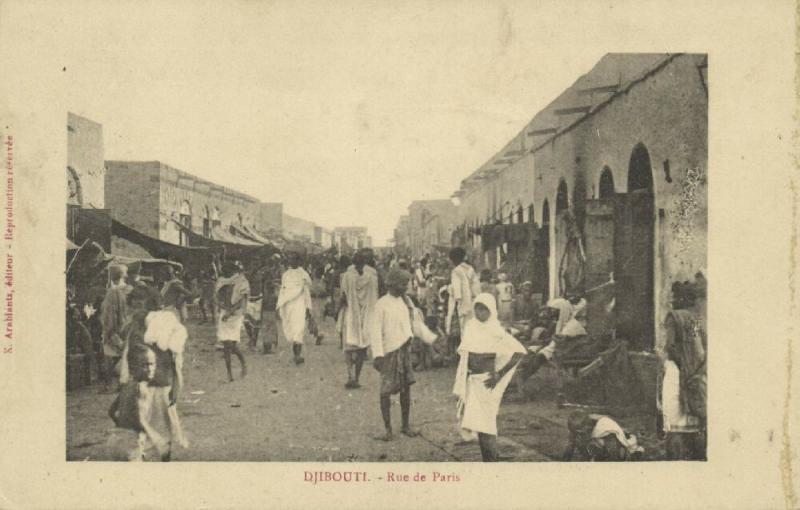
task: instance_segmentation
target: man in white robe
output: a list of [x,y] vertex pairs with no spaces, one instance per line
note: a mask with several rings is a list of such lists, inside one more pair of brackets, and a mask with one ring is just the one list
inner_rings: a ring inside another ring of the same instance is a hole
[[307,313],[312,309],[312,303],[310,291],[311,287],[311,279],[308,273],[301,266],[300,254],[290,253],[288,257],[289,268],[283,274],[278,298],[277,307],[281,318],[284,335],[292,345],[295,365],[303,364],[302,349],[307,321]]
[[359,379],[367,349],[370,345],[369,336],[371,322],[375,305],[378,299],[378,279],[377,272],[366,264],[364,253],[355,253],[352,264],[342,276],[342,287],[341,305],[343,312],[341,331],[344,346],[348,375],[348,380],[344,387],[349,388],[360,388]]
[[466,252],[462,247],[455,247],[450,251],[449,258],[455,267],[451,272],[451,286],[448,304],[448,313],[445,326],[448,336],[452,334],[452,323],[458,318],[459,330],[463,332],[465,324],[473,314],[473,301],[476,296],[481,293],[481,285],[479,277],[472,266],[465,262]]

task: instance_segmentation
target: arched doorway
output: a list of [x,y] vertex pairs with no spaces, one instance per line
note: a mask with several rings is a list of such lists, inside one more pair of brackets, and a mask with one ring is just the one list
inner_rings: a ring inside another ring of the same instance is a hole
[[634,147],[629,162],[627,190],[615,203],[614,274],[616,285],[616,320],[617,336],[627,339],[632,350],[653,350],[655,339],[654,265],[655,205],[652,173],[649,153],[644,145],[640,143]]
[[[191,230],[192,226],[191,206],[188,201],[184,200],[181,204],[179,216],[179,223],[187,229]],[[179,236],[179,244],[183,246],[189,246],[189,238],[184,229],[180,229]]]
[[556,195],[555,220],[555,257],[554,261],[555,289],[555,296],[563,296],[574,291],[574,286],[570,284],[567,280],[571,280],[568,276],[569,257],[568,248],[569,239],[574,229],[574,216],[570,210],[569,197],[569,190],[566,181],[562,178],[559,183]]
[[585,288],[593,291],[587,294],[587,330],[590,335],[597,337],[609,335],[616,326],[614,316],[610,311],[610,305],[614,298],[614,287],[606,284],[611,281],[614,270],[615,212],[615,195],[613,175],[607,166],[601,171],[596,198],[586,201],[584,230],[585,270]]
[[536,230],[536,240],[534,246],[534,257],[533,280],[534,292],[541,294],[545,303],[549,298],[549,272],[550,250],[550,217],[549,204],[547,199],[545,199],[542,206],[541,225]]
[[204,209],[205,214],[203,220],[203,236],[209,238],[211,237],[211,231],[212,219],[211,212],[208,206],[205,206]]
[[605,166],[601,174],[599,182],[598,197],[601,199],[609,199],[614,197],[615,190],[614,185],[613,174],[611,170],[608,166]]

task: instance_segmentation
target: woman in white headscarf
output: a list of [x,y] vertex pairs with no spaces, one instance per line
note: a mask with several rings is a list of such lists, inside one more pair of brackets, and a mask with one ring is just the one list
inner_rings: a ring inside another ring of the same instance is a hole
[[462,435],[467,441],[478,437],[483,461],[498,461],[496,445],[497,428],[496,421],[502,397],[518,364],[526,353],[525,349],[514,337],[507,333],[498,320],[495,298],[491,294],[483,293],[477,296],[473,304],[474,316],[466,323],[461,343],[458,350],[460,357],[453,393],[458,397],[458,409],[459,425]]
[[582,321],[586,306],[586,302],[583,298],[574,306],[569,300],[562,298],[557,298],[547,302],[547,307],[558,314],[553,327],[551,322],[552,332],[549,343],[544,347],[534,352],[533,357],[525,361],[521,370],[521,380],[525,381],[537,371],[540,367],[548,362],[559,352],[563,353],[569,350],[570,341],[580,337],[586,337],[587,332]]

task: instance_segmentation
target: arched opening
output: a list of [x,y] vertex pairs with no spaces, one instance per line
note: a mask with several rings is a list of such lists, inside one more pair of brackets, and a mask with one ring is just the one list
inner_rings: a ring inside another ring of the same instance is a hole
[[599,182],[598,196],[600,199],[604,199],[613,198],[615,191],[614,185],[613,174],[609,167],[605,166],[601,174]]
[[203,237],[211,237],[211,233],[212,217],[211,212],[208,206],[204,207],[203,230]]
[[555,296],[561,296],[565,295],[568,286],[564,277],[567,262],[566,258],[569,236],[571,232],[571,228],[572,217],[569,208],[569,190],[567,184],[564,179],[560,180],[556,195],[555,226],[554,230],[555,256],[554,262],[555,266]]
[[557,214],[568,209],[569,205],[568,196],[568,188],[566,182],[562,179],[559,184],[556,197],[556,214]]
[[82,206],[83,204],[82,189],[80,178],[75,170],[71,167],[67,165],[67,177],[68,181],[67,192],[67,205]]
[[212,229],[216,226],[220,226],[221,224],[221,218],[220,211],[218,207],[214,207],[211,211],[211,223]]
[[614,264],[614,275],[616,283],[616,297],[617,335],[629,341],[629,348],[636,350],[653,350],[655,342],[654,264],[655,206],[652,171],[649,153],[641,142],[634,147],[629,162],[627,192],[617,201],[615,209]]
[[243,225],[243,217],[241,213],[237,213],[238,224],[241,225]]
[[534,292],[542,295],[543,302],[547,301],[549,297],[550,231],[550,220],[549,201],[545,199],[542,207],[541,224],[536,230],[536,239],[534,247],[533,278]]
[[[179,215],[179,223],[186,229],[191,230],[192,226],[191,206],[188,201],[185,200],[181,203]],[[189,246],[189,238],[187,232],[182,228],[179,233],[179,244],[183,246]]]

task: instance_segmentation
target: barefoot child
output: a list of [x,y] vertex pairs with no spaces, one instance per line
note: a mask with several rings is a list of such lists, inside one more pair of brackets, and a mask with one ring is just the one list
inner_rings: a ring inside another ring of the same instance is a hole
[[393,436],[390,416],[391,394],[400,393],[402,421],[402,433],[410,437],[415,437],[418,433],[410,428],[410,386],[415,383],[411,361],[410,346],[412,337],[417,336],[430,345],[438,338],[425,325],[419,312],[413,306],[405,293],[411,276],[408,272],[397,269],[391,269],[386,278],[388,293],[377,301],[374,311],[373,332],[370,337],[374,358],[374,367],[381,373],[380,396],[380,407],[385,429],[385,434],[374,439],[385,441],[393,440]]
[[483,462],[496,462],[498,458],[496,443],[497,430],[496,419],[503,394],[510,381],[517,366],[527,351],[515,338],[505,331],[498,320],[494,295],[483,293],[477,296],[474,302],[474,317],[470,318],[465,327],[462,341],[458,350],[460,357],[453,392],[458,398],[458,413],[462,437],[467,440],[478,438]]
[[166,438],[159,433],[151,423],[151,410],[154,397],[154,389],[149,385],[155,376],[156,370],[156,357],[154,352],[144,344],[136,344],[131,347],[129,355],[131,359],[130,368],[132,379],[121,385],[119,393],[107,412],[117,427],[133,430],[139,434],[137,448],[128,453],[128,461],[141,461],[145,459],[147,441],[153,445],[162,461],[169,460],[169,443]]

